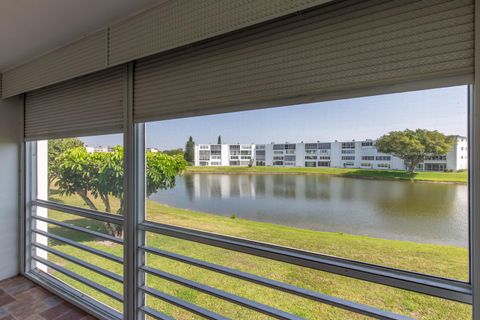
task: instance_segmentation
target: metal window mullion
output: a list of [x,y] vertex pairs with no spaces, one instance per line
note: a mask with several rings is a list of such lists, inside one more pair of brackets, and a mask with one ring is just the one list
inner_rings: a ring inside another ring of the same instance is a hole
[[141,269],[148,273],[161,278],[193,289],[232,303],[259,312],[277,319],[288,320],[301,320],[302,318],[297,316],[255,301],[244,298],[203,284],[198,283],[188,279],[184,278],[156,269],[148,267],[144,267]]
[[25,255],[22,267],[25,274],[29,273],[33,268],[33,261],[31,257],[33,251],[31,244],[33,240],[33,236],[32,231],[35,227],[32,217],[34,215],[32,202],[36,194],[36,142],[25,142],[25,175],[24,173],[25,181],[25,189],[24,218],[23,226],[25,230],[24,249],[24,253]]
[[136,259],[135,263],[136,285],[136,293],[135,300],[136,315],[138,319],[145,319],[145,314],[143,311],[142,307],[146,307],[146,295],[138,289],[146,285],[146,277],[144,272],[142,272],[140,268],[146,265],[146,254],[140,248],[146,245],[146,232],[138,227],[138,225],[145,222],[146,210],[146,136],[145,124],[141,123],[139,124],[135,124],[134,131],[134,159],[135,157],[134,170],[135,174],[134,181],[134,198],[135,210],[134,215],[136,219],[135,224],[135,231],[136,235],[135,244],[135,251]]
[[315,301],[327,304],[332,306],[368,316],[378,319],[405,319],[404,316],[365,305],[360,304],[346,300],[323,294],[310,290],[294,286],[237,270],[181,255],[174,253],[145,246],[142,249],[149,253],[159,256],[189,264],[197,267],[216,272],[250,282],[285,292]]
[[37,243],[33,243],[33,247],[34,246],[43,250],[47,252],[57,256],[74,263],[85,268],[95,272],[101,275],[109,278],[113,280],[118,282],[123,283],[123,277],[117,274],[87,262],[83,260],[70,255],[50,247]]
[[469,163],[468,167],[469,175],[470,235],[470,279],[473,288],[472,317],[475,320],[480,320],[480,149],[479,145],[480,141],[480,0],[475,0],[475,13],[474,26],[475,30],[474,47],[474,63],[475,67],[474,74],[474,83],[471,89],[473,89],[470,96],[469,121]]
[[123,100],[123,114],[124,168],[124,218],[124,298],[124,320],[139,320],[144,313],[137,309],[138,293],[137,260],[138,260],[136,248],[137,244],[137,228],[136,201],[138,197],[136,194],[136,181],[135,134],[135,125],[133,121],[133,81],[134,63],[131,62],[125,65],[124,73]]
[[85,251],[98,256],[123,265],[123,258],[105,252],[92,247],[87,246],[69,239],[50,233],[32,228],[32,232],[35,233],[40,234],[44,236],[61,242],[71,246]]
[[99,238],[121,244],[123,243],[123,240],[112,236],[91,230],[66,223],[58,221],[48,218],[37,216],[32,217],[36,220],[38,220],[65,228],[75,231],[85,233],[93,236]]
[[32,258],[33,259],[48,267],[57,271],[98,291],[120,302],[123,302],[123,296],[112,290],[101,285],[96,282],[79,275],[76,273],[56,264],[52,262],[42,258],[34,255]]

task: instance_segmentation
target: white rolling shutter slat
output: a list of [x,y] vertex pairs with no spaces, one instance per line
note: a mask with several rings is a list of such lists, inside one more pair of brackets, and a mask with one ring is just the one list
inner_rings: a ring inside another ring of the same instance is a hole
[[474,0],[378,0],[360,1],[346,0],[301,15],[274,22],[193,48],[182,51],[141,60],[136,63],[134,82],[134,112],[136,122],[212,113],[241,110],[326,99],[341,92],[347,93],[365,88],[393,86],[399,83],[442,78],[452,78],[452,85],[468,82],[473,71],[474,40]]
[[25,98],[25,139],[30,140],[35,140],[81,136],[122,132],[123,128],[123,95],[125,71],[125,67],[121,66],[107,70],[26,93]]

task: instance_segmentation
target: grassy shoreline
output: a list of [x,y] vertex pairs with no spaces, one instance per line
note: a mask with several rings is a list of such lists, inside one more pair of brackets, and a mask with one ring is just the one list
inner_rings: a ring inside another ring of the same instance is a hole
[[[281,245],[420,272],[464,280],[468,275],[468,251],[464,248],[442,245],[433,245],[331,232],[321,232],[284,226],[278,224],[259,222],[172,207],[149,200],[147,200],[148,220]],[[256,257],[206,245],[149,233],[146,238],[149,246],[232,268],[312,290],[404,314],[419,319],[467,319],[470,315],[470,308],[466,305],[340,276]],[[338,309],[263,287],[163,258],[147,255],[148,265],[176,275],[282,309],[308,319],[360,319],[364,318]],[[150,276],[149,285],[157,289],[231,318],[238,319],[267,319],[258,314],[187,288]],[[122,247],[52,225],[50,231],[67,237],[118,256],[122,255]],[[57,249],[119,274],[123,271],[122,266],[63,244],[53,242],[53,246]],[[64,260],[51,257],[63,266],[118,292],[122,290],[118,283]],[[49,214],[51,218],[73,224],[84,226],[99,232],[105,232],[105,225],[101,223],[50,210]],[[160,309],[172,317],[180,319],[191,319],[191,314],[154,299],[149,299],[150,306]],[[57,274],[64,280],[85,292],[102,301],[119,308],[118,303],[71,279]],[[78,196],[64,197],[56,194],[51,200],[83,207],[82,200]],[[112,204],[115,208],[119,205],[116,199]]]
[[250,167],[224,166],[212,166],[206,167],[190,166],[186,168],[186,173],[199,173],[222,174],[289,174],[312,175],[323,175],[352,178],[380,180],[415,181],[422,182],[445,183],[466,184],[468,180],[468,171],[454,172],[419,172],[411,173],[406,171],[396,170],[379,170],[351,168],[319,168],[291,167],[273,167],[267,166],[263,167],[257,166]]

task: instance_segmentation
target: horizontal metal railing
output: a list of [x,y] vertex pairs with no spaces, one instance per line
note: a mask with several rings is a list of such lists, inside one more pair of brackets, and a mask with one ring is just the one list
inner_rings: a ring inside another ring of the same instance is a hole
[[122,225],[124,220],[123,216],[113,214],[104,212],[98,212],[93,210],[82,208],[77,207],[69,205],[56,203],[51,201],[41,200],[32,200],[32,206],[37,206],[45,208],[63,212],[96,220],[115,224]]
[[[456,280],[447,279],[365,263],[281,246],[186,228],[152,222],[143,222],[138,225],[139,231],[145,231],[208,245],[313,269],[417,292],[470,304],[472,299],[471,284]],[[407,317],[372,307],[327,295],[215,264],[148,246],[136,248],[144,252],[170,259],[277,290],[342,309],[378,319],[408,319]],[[240,306],[259,312],[277,319],[302,319],[297,316],[251,300],[144,265],[139,267],[140,271],[193,289]],[[122,226],[124,217],[37,199],[33,205]],[[138,289],[144,294],[151,296],[208,319],[227,319],[221,315],[147,286],[143,285]],[[33,254],[31,259],[96,290],[118,301],[123,302],[122,295],[38,255]],[[33,241],[32,246],[59,257],[120,283],[124,283],[122,276],[46,245]],[[123,265],[123,258],[46,231],[32,228],[32,232]],[[123,239],[83,227],[41,216],[31,215],[34,220],[90,235],[95,238],[106,240],[123,245]],[[147,306],[141,306],[140,311],[144,314],[156,319],[172,320],[171,317]]]
[[180,227],[151,222],[145,222],[139,225],[140,229],[146,231],[209,245],[261,257],[345,276],[376,283],[447,299],[464,303],[472,303],[472,289],[469,283],[406,271],[335,257],[259,242]]
[[120,294],[112,290],[101,285],[94,281],[79,275],[76,273],[54,263],[49,260],[39,257],[36,255],[32,255],[32,259],[44,265],[65,275],[75,280],[96,290],[120,302],[123,302],[123,296]]
[[123,258],[114,255],[83,244],[77,242],[61,236],[56,235],[51,233],[36,229],[32,229],[32,232],[61,242],[71,246],[85,251],[109,260],[123,265]]
[[365,305],[338,298],[323,294],[310,290],[294,286],[248,273],[225,267],[189,257],[166,251],[145,246],[141,248],[144,252],[152,254],[181,262],[201,268],[219,273],[267,287],[295,295],[301,297],[333,306],[339,308],[379,319],[407,319],[400,315]]
[[52,248],[45,245],[34,242],[32,245],[47,252],[57,256],[74,263],[85,268],[95,272],[101,275],[116,281],[123,284],[123,278],[122,276],[102,268],[70,255],[69,255],[58,250]]
[[267,315],[277,319],[288,320],[301,320],[302,318],[294,315],[271,307],[233,294],[202,284],[162,271],[148,267],[140,267],[143,271],[150,274],[175,283],[188,287],[215,297],[235,304]]
[[70,287],[62,281],[39,269],[33,269],[28,274],[29,279],[41,286],[48,289],[48,290],[72,303],[74,305],[86,310],[97,318],[100,319],[116,319],[120,320],[123,319],[123,314],[112,308],[100,303],[95,299],[86,295],[77,289]]
[[[228,319],[216,313],[198,306],[185,301],[152,288],[145,286],[141,286],[140,290],[147,294],[151,295],[151,296],[181,308],[190,312],[198,315],[206,319],[219,320],[226,320]],[[163,319],[160,316],[159,319]]]
[[31,218],[42,221],[46,223],[55,225],[75,231],[81,232],[90,235],[94,237],[99,238],[119,244],[123,244],[123,239],[122,239],[109,235],[82,227],[77,226],[70,224],[62,222],[48,218],[39,216],[34,216]]
[[161,320],[173,320],[175,319],[165,314],[158,311],[145,306],[143,306],[139,308],[144,314],[154,318],[154,319]]
[[[31,254],[31,259],[44,266],[56,271],[105,295],[119,302],[123,303],[123,295],[98,283],[97,279],[88,278],[79,274],[44,257],[40,257],[37,252]],[[118,225],[123,225],[123,217],[111,214],[60,204],[53,202],[41,200],[32,201],[33,206],[45,208],[62,212],[102,222]],[[54,255],[121,284],[124,282],[123,276],[105,269],[101,266],[95,265],[77,257],[56,249],[46,244],[40,243],[33,238],[31,241],[31,246],[44,252]],[[40,230],[37,224],[32,224],[31,232],[49,239],[54,240],[97,256],[119,264],[123,264],[123,258],[59,235],[44,230]],[[107,240],[117,244],[123,244],[123,239],[112,236],[111,235],[47,217],[34,214],[31,217],[33,222],[38,221],[88,235],[96,239]],[[48,281],[58,279],[50,274],[36,268],[34,270],[40,281]],[[105,305],[101,310],[113,315],[118,318],[119,313],[112,308]],[[61,287],[65,290],[69,290],[67,285]]]

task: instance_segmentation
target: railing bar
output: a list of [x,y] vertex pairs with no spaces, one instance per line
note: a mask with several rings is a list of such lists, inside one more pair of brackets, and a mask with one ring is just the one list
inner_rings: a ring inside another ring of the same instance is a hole
[[95,211],[93,210],[62,204],[57,203],[50,201],[41,200],[37,199],[32,201],[32,205],[42,207],[67,213],[75,215],[102,221],[112,223],[119,225],[123,225],[123,216],[118,216],[113,214]]
[[32,245],[43,250],[60,257],[64,259],[72,262],[83,267],[93,271],[104,276],[123,284],[123,277],[117,274],[89,263],[87,262],[72,256],[50,247],[34,242]]
[[287,320],[299,320],[303,318],[297,316],[274,308],[242,297],[205,285],[162,271],[145,266],[140,268],[146,272],[153,275],[181,285],[186,286],[213,296],[230,302],[256,311],[278,319]]
[[228,319],[218,314],[185,301],[152,288],[144,286],[139,288],[146,293],[153,296],[158,299],[162,300],[179,307],[207,319],[214,320],[228,320]]
[[121,264],[123,264],[123,259],[112,254],[107,253],[102,251],[82,244],[66,238],[50,233],[35,229],[31,229],[33,230],[31,231],[44,236],[64,243],[77,248],[99,256],[104,258],[115,262]]
[[115,237],[98,232],[81,227],[58,221],[49,218],[38,216],[32,216],[32,218],[51,224],[70,229],[76,231],[92,235],[93,236],[114,242],[119,244],[123,244],[123,240]]
[[94,289],[99,291],[104,294],[120,302],[123,302],[123,298],[122,295],[95,282],[58,265],[35,255],[32,255],[32,259],[33,259],[49,267],[70,277],[77,281],[78,281]]
[[150,308],[145,306],[139,308],[144,313],[158,320],[175,320],[175,319],[165,314]]
[[410,319],[407,317],[379,309],[323,294],[306,289],[297,287],[277,281],[218,265],[166,251],[144,246],[141,249],[153,254],[171,259],[216,272],[261,285],[323,303],[350,311],[379,319],[391,320]]
[[146,231],[218,247],[300,266],[385,285],[422,293],[464,303],[471,304],[472,298],[472,290],[470,284],[454,280],[419,274],[412,272],[400,270],[334,257],[258,242],[184,228],[151,222],[146,222],[139,225],[140,229]]

